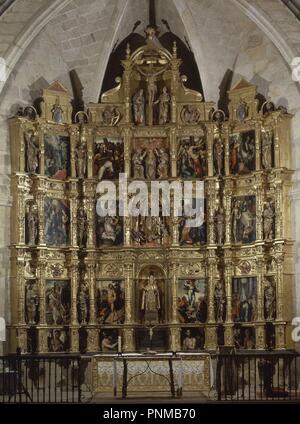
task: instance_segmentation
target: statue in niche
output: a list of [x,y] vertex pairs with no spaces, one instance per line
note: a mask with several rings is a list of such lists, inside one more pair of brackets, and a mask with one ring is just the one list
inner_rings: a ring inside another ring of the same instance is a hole
[[185,105],[182,110],[181,114],[181,118],[184,123],[187,124],[196,124],[199,122],[200,118],[200,113],[197,107],[193,105]]
[[265,281],[264,297],[264,301],[265,319],[268,320],[273,320],[275,319],[276,311],[276,294],[274,285],[272,281],[268,280]]
[[78,178],[82,179],[85,177],[86,171],[86,162],[87,154],[85,141],[84,137],[81,142],[79,142],[75,149],[76,172]]
[[162,125],[167,124],[165,123],[169,122],[169,112],[170,96],[169,94],[166,86],[164,86],[161,94],[158,101],[159,103],[159,124]]
[[57,124],[63,124],[63,117],[64,113],[62,107],[61,109],[59,98],[57,98],[55,103],[53,106],[52,111],[51,109],[52,115],[52,120]]
[[80,287],[78,295],[78,306],[80,318],[79,317],[80,323],[85,326],[88,322],[89,304],[89,291],[87,281],[84,280],[80,286]]
[[133,105],[134,119],[134,123],[137,125],[145,125],[145,100],[144,93],[143,89],[139,89],[133,98]]
[[38,234],[38,218],[37,207],[34,203],[29,206],[27,215],[28,235],[28,244],[35,247],[36,243]]
[[77,220],[78,226],[78,243],[79,247],[83,247],[86,245],[87,237],[87,218],[86,213],[83,206],[80,206],[78,210]]
[[272,145],[273,147],[272,135],[270,131],[269,131],[262,133],[262,164],[265,170],[266,169],[270,169],[272,166]]
[[158,163],[157,171],[158,173],[158,177],[159,179],[168,178],[169,162],[169,155],[165,148],[163,147],[159,147],[161,148],[157,149]]
[[38,303],[39,305],[38,298],[38,294],[37,294],[35,282],[31,281],[30,280],[27,284],[26,288],[25,299],[25,303],[27,322],[29,325],[33,325],[37,323],[37,319]]
[[39,162],[39,154],[38,141],[36,136],[33,130],[29,130],[25,132],[24,136],[26,143],[27,161],[26,166],[27,172],[32,173],[32,174],[36,173],[38,168]]
[[222,207],[221,207],[216,211],[215,220],[216,224],[216,228],[217,244],[219,244],[219,245],[223,243],[224,237],[225,222],[224,211]]
[[240,237],[239,224],[241,217],[240,205],[238,200],[237,199],[234,203],[232,211],[232,229],[233,239],[234,243],[238,243],[240,241]]
[[143,179],[145,178],[144,171],[144,160],[147,154],[147,151],[142,149],[141,147],[137,147],[135,152],[134,152],[132,157],[133,167],[133,177],[139,179]]
[[214,292],[215,316],[215,318],[217,323],[219,323],[223,322],[224,318],[225,306],[225,299],[223,287],[222,283],[220,281],[216,284]]
[[268,201],[265,206],[263,213],[263,225],[264,239],[267,240],[272,240],[274,236],[274,228],[275,212],[273,203],[270,201]]
[[155,150],[151,149],[149,149],[147,153],[146,160],[145,159],[146,171],[146,178],[150,180],[154,180],[156,179],[157,163],[157,159]]
[[219,136],[215,138],[214,145],[214,152],[215,164],[216,168],[215,170],[217,175],[219,175],[219,176],[223,174],[224,152],[224,148],[222,138]]
[[116,107],[112,106],[107,106],[102,113],[103,123],[108,126],[115,126],[120,121],[121,115],[119,111]]
[[156,323],[160,322],[159,321],[160,312],[161,308],[160,295],[159,289],[155,280],[154,273],[150,272],[149,278],[142,289],[142,293],[141,310],[144,314],[144,318],[145,322]]
[[185,333],[185,336],[182,343],[183,350],[187,351],[196,349],[197,341],[196,337],[192,335],[191,330],[189,329],[187,329]]

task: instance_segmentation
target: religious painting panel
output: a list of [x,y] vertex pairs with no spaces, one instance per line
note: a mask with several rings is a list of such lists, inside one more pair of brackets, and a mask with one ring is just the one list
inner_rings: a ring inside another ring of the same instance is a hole
[[244,277],[240,278],[233,278],[232,283],[232,320],[235,322],[251,322],[255,320],[257,315],[257,282],[256,277]]
[[108,328],[100,331],[99,337],[100,351],[106,353],[116,353],[118,350],[118,340],[119,330],[115,328]]
[[201,327],[185,327],[181,329],[181,349],[184,351],[196,351],[203,350],[205,345],[205,329]]
[[45,238],[46,244],[50,246],[63,246],[69,244],[69,235],[70,215],[70,211],[69,202],[61,199],[45,197],[44,214]]
[[168,139],[163,138],[137,138],[132,140],[131,164],[132,170],[132,177],[139,180],[143,180],[144,179],[153,181],[159,179],[166,179],[170,174],[170,156]]
[[44,137],[45,159],[45,175],[50,176],[48,177],[64,180],[69,176],[70,152],[70,139],[68,136],[51,134],[45,134]]
[[205,211],[206,207],[204,198],[200,199],[193,198],[192,201],[185,199],[182,205],[182,216],[179,215],[179,244],[182,246],[200,246],[206,244],[207,240],[207,235],[206,216]]
[[196,322],[205,323],[207,319],[208,304],[207,303],[207,283],[205,279],[187,278],[189,279],[178,279],[177,284],[177,311],[178,321],[181,323],[194,323]]
[[27,280],[25,283],[25,322],[29,325],[34,325],[38,323],[39,321],[39,302],[38,289],[36,280]]
[[113,325],[116,324],[123,324],[125,319],[125,299],[124,280],[98,280],[96,283],[96,291],[97,317],[97,321],[101,324]]
[[48,341],[48,351],[56,353],[60,352],[64,352],[69,350],[70,344],[69,335],[67,331],[63,329],[52,329],[48,331],[47,343]]
[[255,329],[254,327],[246,326],[235,326],[233,330],[233,335],[235,348],[238,349],[247,349],[245,350],[255,349],[256,343],[256,336]]
[[237,197],[233,197],[232,202],[232,233],[233,243],[249,244],[256,240],[256,196],[239,196]]
[[240,175],[249,173],[255,171],[256,163],[255,134],[255,130],[251,130],[247,131],[243,131],[234,133],[230,136],[229,140],[230,162],[230,173],[234,175]]
[[146,266],[140,273],[138,280],[137,314],[139,321],[144,324],[149,325],[154,325],[162,323],[165,321],[166,313],[166,306],[165,301],[166,297],[165,288],[165,280],[163,272],[159,267],[153,266]]
[[168,328],[157,327],[151,328],[137,328],[135,332],[136,346],[137,351],[140,352],[167,351],[168,349],[169,338],[168,334],[169,332]]
[[68,325],[70,321],[71,296],[70,281],[68,280],[46,280],[45,285],[46,312],[46,323],[49,325]]
[[177,173],[178,177],[185,179],[194,178],[200,179],[204,178],[207,174],[207,152],[206,139],[205,134],[201,136],[195,136],[183,137],[179,138],[178,142],[177,165]]
[[94,175],[97,177],[99,181],[104,180],[111,180],[118,179],[120,173],[124,173],[124,144],[123,139],[119,138],[109,137],[97,137],[95,141],[94,154]]
[[118,215],[119,207],[119,202],[116,202],[115,215],[107,214],[104,216],[100,216],[99,208],[107,208],[108,205],[104,205],[99,198],[96,207],[96,243],[98,248],[107,247],[112,247],[119,246],[123,245],[124,239],[124,218]]

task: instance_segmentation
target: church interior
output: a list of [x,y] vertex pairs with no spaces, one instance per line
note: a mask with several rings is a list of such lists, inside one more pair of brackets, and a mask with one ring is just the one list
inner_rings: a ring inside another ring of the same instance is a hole
[[[49,358],[79,355],[87,359],[91,392],[107,395],[121,390],[124,399],[130,390],[142,393],[163,392],[167,381],[173,396],[181,397],[183,392],[209,394],[219,378],[225,381],[216,392],[239,396],[239,391],[225,373],[227,355],[244,355],[248,362],[231,363],[231,371],[238,382],[239,372],[253,374],[263,375],[269,363],[262,355],[273,355],[276,395],[289,396],[291,389],[298,397],[297,368],[299,342],[294,330],[300,323],[299,241],[300,170],[300,64],[299,2],[274,0],[109,0],[16,0],[0,2],[0,108],[1,122],[0,191],[1,237],[0,314],[6,325],[0,353]],[[196,210],[198,198],[194,188],[180,215],[176,215],[175,194],[171,191],[169,215],[164,214],[160,198],[158,215],[122,216],[119,198],[113,213],[102,217],[97,207],[101,198],[101,184],[108,181],[121,193],[120,175],[126,175],[128,183],[143,183],[146,191],[155,182],[178,185],[201,182],[204,190],[203,219],[195,226],[189,226],[188,208]],[[225,361],[221,367],[212,359],[223,353]]]

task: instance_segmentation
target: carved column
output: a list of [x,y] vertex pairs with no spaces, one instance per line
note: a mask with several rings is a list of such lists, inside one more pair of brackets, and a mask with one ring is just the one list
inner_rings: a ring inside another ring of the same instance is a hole
[[77,144],[79,140],[79,130],[77,126],[75,128],[75,126],[70,128],[70,155],[71,165],[70,170],[71,174],[71,178],[76,178],[76,164],[75,149]]
[[256,240],[257,242],[263,240],[263,189],[262,180],[263,176],[260,174],[261,175],[256,175]]
[[95,246],[95,221],[96,213],[95,192],[95,188],[93,182],[89,180],[85,180],[83,188],[84,194],[84,207],[86,214],[88,224],[87,237],[87,248],[92,250]]
[[262,252],[257,252],[256,260],[257,278],[257,315],[256,320],[258,324],[256,326],[256,349],[265,349],[266,344],[265,340],[265,336],[264,315],[264,292],[263,288],[264,280],[264,258],[259,254]]
[[171,177],[176,178],[177,174],[177,137],[176,130],[175,128],[171,128],[169,133],[170,145],[170,158],[171,164],[170,162],[171,167],[170,172],[171,170]]
[[[125,324],[132,324],[134,321],[134,295],[133,291],[134,277],[133,270],[134,268],[132,263],[127,263],[124,265],[125,275]],[[130,258],[128,258],[128,261],[130,261]]]
[[77,228],[77,224],[78,202],[78,187],[76,181],[71,181],[70,184],[71,188],[70,189],[69,200],[70,198],[70,220],[71,218],[70,227],[70,245],[74,247],[78,246]]
[[229,178],[225,180],[224,194],[224,198],[225,218],[225,244],[229,245],[230,243],[231,245],[231,223],[232,225],[231,218],[231,209],[232,189],[232,182]]
[[123,129],[122,134],[124,145],[124,172],[128,178],[132,177],[131,176],[131,143],[132,133],[130,129],[126,128],[127,129]]
[[[171,324],[178,324],[177,307],[177,274],[178,264],[174,262],[170,264],[170,272],[171,294],[171,303],[170,305],[172,314],[170,315]],[[176,327],[170,327],[170,337],[169,346],[171,351],[175,352],[180,350],[181,348],[180,332],[180,328]]]
[[[282,210],[283,206],[283,199],[282,195],[283,187],[281,179],[279,174],[279,180],[275,181],[274,187],[275,189],[275,239],[279,239],[283,238],[283,222],[282,218],[283,214]],[[275,178],[278,178],[277,174]]]
[[225,345],[233,345],[233,333],[232,310],[232,283],[233,273],[232,262],[231,251],[226,249],[224,253],[225,255],[225,281],[226,303],[226,313],[225,336]]
[[230,129],[228,125],[228,124],[225,123],[223,127],[224,137],[224,150],[225,156],[224,160],[225,174],[227,177],[230,173],[229,164],[229,139]]
[[91,262],[87,262],[86,266],[88,274],[88,280],[90,284],[89,290],[90,298],[90,318],[88,331],[87,344],[87,352],[95,352],[99,350],[99,332],[96,326],[96,319],[95,296],[95,264]]
[[39,234],[38,238],[40,247],[41,246],[45,246],[45,230],[44,225],[45,205],[45,195],[46,191],[44,186],[45,182],[45,180],[41,179],[39,179],[39,185],[37,193],[37,198],[38,216],[39,230]]
[[214,175],[213,168],[213,150],[214,138],[214,134],[213,125],[207,125],[207,162],[208,176],[212,176]]
[[256,135],[255,140],[255,144],[256,150],[255,148],[256,160],[256,170],[260,170],[261,168],[261,126],[260,122],[256,122],[255,127],[255,135]]

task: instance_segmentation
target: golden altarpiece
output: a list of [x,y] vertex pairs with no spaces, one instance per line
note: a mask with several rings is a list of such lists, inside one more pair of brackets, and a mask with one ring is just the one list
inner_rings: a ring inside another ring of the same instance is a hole
[[[175,43],[172,52],[158,46],[153,30],[149,27],[146,45],[131,53],[129,45],[122,62],[124,74],[116,80],[116,87],[103,94],[100,104],[89,104],[87,111],[72,117],[71,98],[68,91],[57,81],[44,91],[39,114],[30,105],[26,113],[10,119],[12,162],[11,182],[13,197],[11,228],[11,284],[12,322],[10,326],[11,352],[18,347],[24,352],[62,352],[143,351],[149,348],[158,351],[215,351],[219,345],[234,345],[240,349],[283,349],[290,346],[287,330],[291,319],[292,249],[289,190],[291,186],[290,153],[290,124],[292,116],[269,101],[258,105],[256,87],[242,80],[229,93],[229,118],[211,102],[204,102],[201,94],[185,87],[186,77],[179,73],[180,62]],[[188,228],[185,217],[143,217],[99,216],[96,211],[97,185],[102,180],[118,181],[119,173],[126,173],[129,180],[191,181],[203,180],[205,189],[205,220],[199,227]]]

